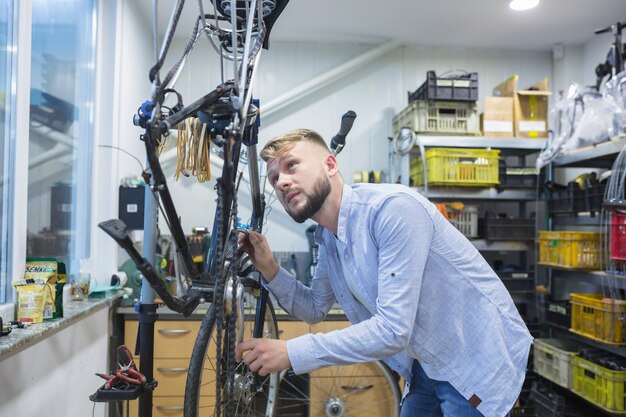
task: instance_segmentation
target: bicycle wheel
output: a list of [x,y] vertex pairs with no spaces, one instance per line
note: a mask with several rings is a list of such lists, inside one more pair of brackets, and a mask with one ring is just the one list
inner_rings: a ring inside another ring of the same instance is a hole
[[281,382],[276,415],[307,415],[311,417],[381,417],[398,417],[400,409],[399,405],[401,397],[398,382],[389,368],[383,362],[371,362],[344,366],[333,366],[315,371],[309,374],[284,376]]
[[[193,350],[185,390],[185,417],[207,417],[215,415],[216,366],[215,332],[216,324],[216,311],[212,306],[203,319]],[[227,370],[226,364],[223,362],[222,368],[229,372],[234,372],[234,388],[227,390],[220,386],[223,391],[221,403],[219,407],[221,416],[226,416],[226,408],[229,404],[234,413],[227,417],[244,416],[257,416],[274,417],[276,401],[278,394],[279,375],[275,373],[265,377],[256,376],[247,369],[243,362],[237,364],[235,370]],[[253,337],[253,331],[257,302],[260,292],[259,286],[244,286],[237,284],[242,296],[237,299],[237,334],[235,340],[246,340]],[[263,337],[276,339],[278,334],[274,310],[269,297],[266,302],[266,309],[263,326]],[[223,343],[227,344],[229,339],[228,331],[224,331]],[[235,346],[227,346],[227,349],[235,350]]]

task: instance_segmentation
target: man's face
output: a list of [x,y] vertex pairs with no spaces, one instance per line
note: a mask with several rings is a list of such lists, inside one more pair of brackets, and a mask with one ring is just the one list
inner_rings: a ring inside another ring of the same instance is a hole
[[299,142],[283,156],[268,162],[268,176],[270,183],[276,191],[277,197],[287,212],[296,222],[301,223],[311,217],[320,210],[331,191],[331,184],[324,167],[324,162],[328,153],[318,146],[314,144],[303,142]]

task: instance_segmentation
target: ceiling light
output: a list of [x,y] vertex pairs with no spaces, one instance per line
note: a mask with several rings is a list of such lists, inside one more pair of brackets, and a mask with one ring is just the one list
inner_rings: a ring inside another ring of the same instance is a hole
[[512,0],[509,5],[510,8],[517,11],[529,10],[535,7],[539,4],[539,0]]

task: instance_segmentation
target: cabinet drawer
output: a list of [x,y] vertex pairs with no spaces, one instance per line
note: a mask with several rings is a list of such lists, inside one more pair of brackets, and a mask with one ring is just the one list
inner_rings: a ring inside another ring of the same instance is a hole
[[[183,417],[184,397],[180,396],[181,397],[153,397],[153,410],[152,417]],[[138,417],[138,400],[129,401],[129,417]],[[215,403],[214,397],[201,397],[200,402],[200,407],[213,407]],[[124,416],[126,415],[126,411],[124,410]],[[126,403],[123,404],[126,408]]]
[[311,333],[324,333],[345,328],[351,325],[349,321],[342,320],[340,321],[325,321],[311,325]]
[[[162,321],[155,323],[154,346],[154,358],[190,358],[193,347],[201,322],[202,321]],[[124,327],[125,343],[134,354],[135,348],[138,325],[138,321],[135,320],[125,321]]]
[[309,333],[309,326],[306,322],[300,321],[279,321],[278,324],[279,338],[282,340],[288,340]]
[[[184,397],[185,388],[189,365],[189,359],[158,359],[154,361],[153,376],[158,381],[158,385],[154,392],[154,396],[180,396]],[[204,384],[200,394],[203,396],[215,396],[215,377],[213,371],[206,369],[202,380]],[[139,361],[137,361],[137,365],[140,366]]]

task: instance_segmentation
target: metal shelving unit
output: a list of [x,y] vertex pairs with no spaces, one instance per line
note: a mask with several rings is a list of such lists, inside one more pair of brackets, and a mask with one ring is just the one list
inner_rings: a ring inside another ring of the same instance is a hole
[[611,167],[613,160],[626,144],[626,137],[622,136],[614,137],[607,141],[595,145],[577,149],[570,152],[555,159],[552,163],[553,167],[572,167],[595,168],[602,168]]
[[[545,147],[546,139],[496,138],[473,136],[418,135],[416,143],[405,158],[414,158],[421,153],[420,148],[465,148],[498,149],[501,157],[519,158],[515,161],[518,166],[524,166],[528,155],[537,153]],[[518,217],[526,217],[527,204],[537,200],[537,193],[535,189],[510,189],[495,187],[488,188],[470,187],[445,187],[429,186],[427,192],[425,187],[413,187],[419,193],[435,202],[461,201],[469,204],[499,202],[513,204],[508,210],[517,207]],[[470,239],[471,243],[488,258],[498,259],[514,259],[513,263],[517,264],[524,268],[528,268],[528,253],[534,251],[534,241],[523,240],[513,241],[491,241],[484,239]],[[533,284],[533,290],[520,293],[511,292],[512,297],[520,309],[526,313],[529,320],[536,315],[536,301]],[[406,166],[401,171],[401,178],[409,178],[408,160],[404,160]],[[502,258],[498,254],[504,254]]]
[[[613,162],[619,153],[626,145],[626,137],[614,137],[607,141],[595,145],[574,150],[555,159],[552,163],[550,169],[570,168],[611,169]],[[610,285],[622,290],[626,289],[626,276],[618,275],[612,275],[600,270],[591,271],[573,270],[544,266],[541,268],[547,268],[547,283],[550,287],[552,293],[569,293],[572,286],[584,286],[590,288],[599,288],[603,286]],[[553,230],[579,230],[594,231],[599,230],[601,216],[588,213],[578,213],[578,215],[548,215],[548,223]],[[606,344],[572,332],[569,327],[546,321],[554,336],[563,336],[577,341],[584,345],[602,350],[615,355],[626,358],[626,347]],[[588,401],[598,410],[598,415],[613,416],[613,414]],[[571,394],[581,398],[575,392]]]
[[501,190],[496,188],[476,189],[460,187],[449,187],[431,188],[430,186],[427,193],[423,187],[415,187],[416,190],[426,197],[439,200],[474,200],[478,201],[497,200],[524,201],[533,201],[537,199],[536,191],[532,190],[519,190],[507,189]]

